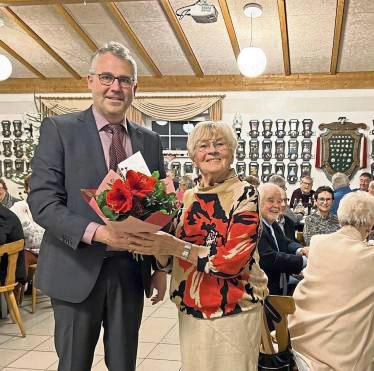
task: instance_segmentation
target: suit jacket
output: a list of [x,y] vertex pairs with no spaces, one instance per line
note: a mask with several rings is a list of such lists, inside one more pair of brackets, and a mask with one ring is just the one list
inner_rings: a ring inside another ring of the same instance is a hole
[[[88,224],[93,221],[102,224],[101,220],[81,196],[80,188],[97,188],[108,171],[99,135],[91,107],[87,111],[46,118],[42,123],[40,133],[40,141],[32,163],[33,172],[30,182],[31,191],[27,201],[35,221],[46,229],[41,246],[36,277],[36,285],[50,297],[74,303],[82,302],[90,293],[96,281],[103,262],[106,245],[95,242],[91,245],[84,244],[81,240]],[[128,131],[134,152],[141,151],[150,171],[159,170],[161,178],[165,177],[161,140],[157,134],[145,128],[128,122]],[[151,258],[146,258],[142,265],[143,283],[146,293],[150,286]]]
[[295,255],[297,248],[302,246],[301,245],[290,240],[285,236],[276,221],[272,225],[277,239],[279,251],[278,250],[270,229],[265,223],[262,223],[263,231],[258,246],[260,257],[260,266],[265,272],[268,277],[268,286],[270,294],[275,295],[281,295],[282,291],[280,287],[280,279],[281,273],[287,273],[287,279],[289,274],[297,274],[302,270],[303,264],[303,260],[302,256]]

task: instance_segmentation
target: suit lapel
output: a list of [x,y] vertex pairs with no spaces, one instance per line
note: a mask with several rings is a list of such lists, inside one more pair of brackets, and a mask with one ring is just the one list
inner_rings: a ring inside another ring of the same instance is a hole
[[144,154],[144,138],[143,134],[140,129],[135,126],[137,125],[135,125],[129,121],[127,121],[127,127],[130,138],[133,151],[134,154],[139,151]]
[[95,167],[98,174],[99,179],[103,179],[108,172],[107,166],[105,162],[105,158],[102,145],[94,117],[92,111],[92,106],[87,110],[82,112],[78,118],[78,121],[80,121],[82,130],[80,135],[83,138],[82,143],[88,143],[88,147],[87,150],[90,155],[90,164]]

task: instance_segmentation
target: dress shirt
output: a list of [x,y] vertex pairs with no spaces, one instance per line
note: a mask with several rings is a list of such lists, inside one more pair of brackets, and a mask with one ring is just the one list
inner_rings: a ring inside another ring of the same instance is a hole
[[[104,129],[106,125],[111,124],[93,107],[92,109],[100,139],[103,149],[106,164],[109,172],[109,152],[112,140],[112,133]],[[128,134],[126,116],[121,124],[124,128],[123,144],[127,158],[133,154],[133,151],[130,138]],[[83,243],[92,244],[92,239],[97,229],[101,225],[95,222],[88,223],[88,225],[82,238]]]

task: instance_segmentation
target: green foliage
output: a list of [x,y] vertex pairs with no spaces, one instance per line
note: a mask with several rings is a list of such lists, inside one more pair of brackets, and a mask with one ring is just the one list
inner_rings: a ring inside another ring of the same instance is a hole
[[120,215],[114,212],[106,205],[101,208],[101,209],[103,213],[109,220],[114,221],[118,219]]

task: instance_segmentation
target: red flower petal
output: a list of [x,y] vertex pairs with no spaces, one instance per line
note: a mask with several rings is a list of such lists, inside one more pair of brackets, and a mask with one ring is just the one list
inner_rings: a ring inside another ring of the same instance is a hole
[[132,170],[129,170],[126,175],[126,181],[129,187],[132,194],[137,197],[141,198],[145,198],[148,194],[153,192],[156,184],[156,179],[154,178]]
[[132,194],[128,187],[126,183],[119,179],[117,179],[113,184],[111,190],[107,192],[106,197],[106,202],[109,208],[115,212],[120,213],[120,212],[125,213],[131,209],[132,205]]

